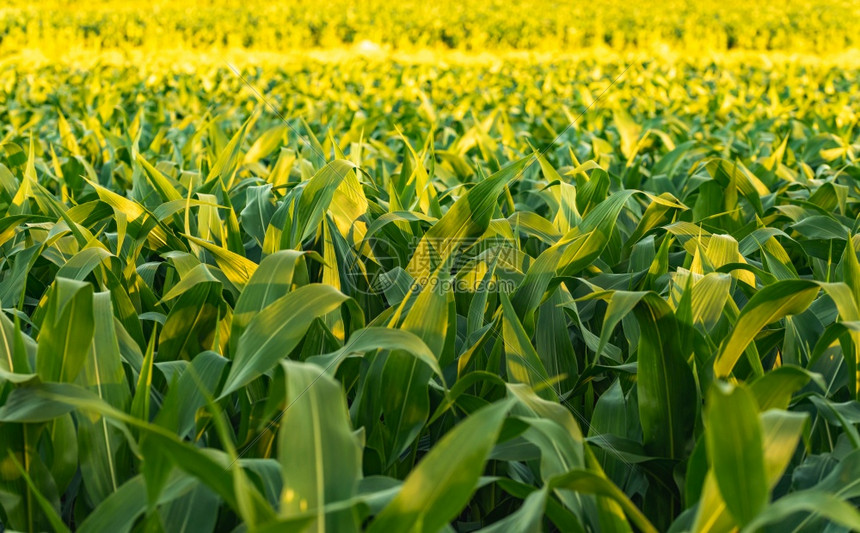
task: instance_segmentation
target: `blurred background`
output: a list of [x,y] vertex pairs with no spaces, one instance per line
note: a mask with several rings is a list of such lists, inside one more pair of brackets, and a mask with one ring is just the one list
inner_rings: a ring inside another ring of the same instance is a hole
[[667,48],[692,52],[744,50],[826,54],[857,47],[860,39],[855,25],[860,18],[860,3],[849,0],[813,0],[696,2],[680,0],[648,0],[634,3],[618,0],[599,0],[587,2],[477,0],[428,2],[417,1],[351,0],[270,2],[258,0],[164,1],[135,2],[111,0],[63,1],[49,0],[37,2],[3,2],[0,11],[0,49],[8,55],[30,48],[59,54],[76,48],[99,50],[139,48],[151,50],[178,49],[244,49],[260,51],[282,51],[361,46],[386,50],[535,51],[572,51],[605,47],[616,51]]

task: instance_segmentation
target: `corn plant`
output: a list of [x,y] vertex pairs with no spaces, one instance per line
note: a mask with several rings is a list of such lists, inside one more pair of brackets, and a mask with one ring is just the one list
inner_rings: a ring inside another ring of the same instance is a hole
[[193,74],[171,65],[4,65],[0,119],[0,521],[8,530],[151,531],[806,531],[860,530],[860,370],[860,242],[858,220],[858,71],[815,61],[772,65],[690,61],[625,63],[595,57],[576,60],[507,59],[498,64],[432,64],[353,58],[349,62],[236,68],[202,62]]

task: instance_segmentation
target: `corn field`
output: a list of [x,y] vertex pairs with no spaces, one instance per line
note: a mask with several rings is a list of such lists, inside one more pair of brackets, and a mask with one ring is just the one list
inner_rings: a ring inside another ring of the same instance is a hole
[[[0,17],[0,237],[0,530],[109,532],[437,532],[588,532],[859,531],[860,525],[860,62],[855,55],[857,2],[699,5],[674,0],[631,11],[615,0],[568,8],[529,1],[504,18],[498,3],[419,5],[336,1],[327,7],[292,2],[253,9],[260,2],[141,6],[111,1],[3,7]],[[700,35],[690,26],[695,17],[710,21]]]

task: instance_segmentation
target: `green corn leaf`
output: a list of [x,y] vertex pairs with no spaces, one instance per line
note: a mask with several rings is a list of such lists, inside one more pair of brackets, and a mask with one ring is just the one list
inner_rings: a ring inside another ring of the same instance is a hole
[[804,280],[788,280],[779,282],[764,288],[753,296],[741,312],[737,324],[722,347],[714,363],[714,371],[717,376],[728,376],[736,363],[749,344],[763,327],[786,316],[802,312],[810,305],[817,295],[820,288],[816,282]]
[[325,509],[327,504],[348,500],[355,495],[360,474],[360,448],[351,430],[346,404],[339,384],[326,374],[323,369],[312,364],[283,361],[280,366],[285,384],[284,406],[279,423],[278,452],[284,484],[281,494],[281,517],[289,518],[311,513],[316,518],[311,528],[318,531],[357,529],[356,518],[349,510],[327,513]]
[[36,371],[43,381],[73,382],[86,362],[86,358],[93,335],[94,328],[93,307],[93,290],[91,284],[58,277],[52,288],[45,303],[45,313],[38,339],[38,349],[36,357]]
[[715,383],[708,395],[705,415],[707,451],[719,492],[731,516],[741,525],[748,525],[766,506],[769,499],[765,462],[762,425],[758,416],[758,407],[752,394],[745,386],[734,386],[723,383]]
[[487,457],[495,441],[505,416],[511,405],[511,401],[503,401],[483,408],[472,414],[442,438],[423,459],[406,479],[399,493],[382,511],[370,525],[369,532],[384,531],[438,530],[454,518],[467,503],[477,484]]
[[238,342],[236,354],[221,393],[221,397],[233,392],[275,366],[279,360],[285,358],[299,342],[314,319],[335,310],[348,298],[335,289],[325,285],[311,284],[297,289],[277,299],[251,320]]
[[690,348],[681,344],[680,326],[667,303],[652,293],[648,293],[634,311],[640,328],[638,356],[638,395],[639,411],[643,432],[643,443],[649,452],[662,457],[678,458],[683,455],[685,446],[696,416],[695,403],[697,392],[692,372],[686,360]]

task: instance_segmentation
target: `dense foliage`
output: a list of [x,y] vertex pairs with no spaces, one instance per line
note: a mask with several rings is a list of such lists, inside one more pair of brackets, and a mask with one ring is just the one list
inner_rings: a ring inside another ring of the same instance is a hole
[[[437,61],[407,62],[349,56],[347,60],[228,65],[192,57],[185,62],[3,64],[0,78],[0,523],[11,530],[154,531],[474,531],[841,531],[860,528],[860,374],[859,71],[818,61],[747,57],[707,61],[585,57],[551,60],[516,57],[462,61],[442,54]],[[87,17],[138,17],[108,4],[80,12],[67,28],[84,27]],[[517,46],[504,31],[491,43]]]

